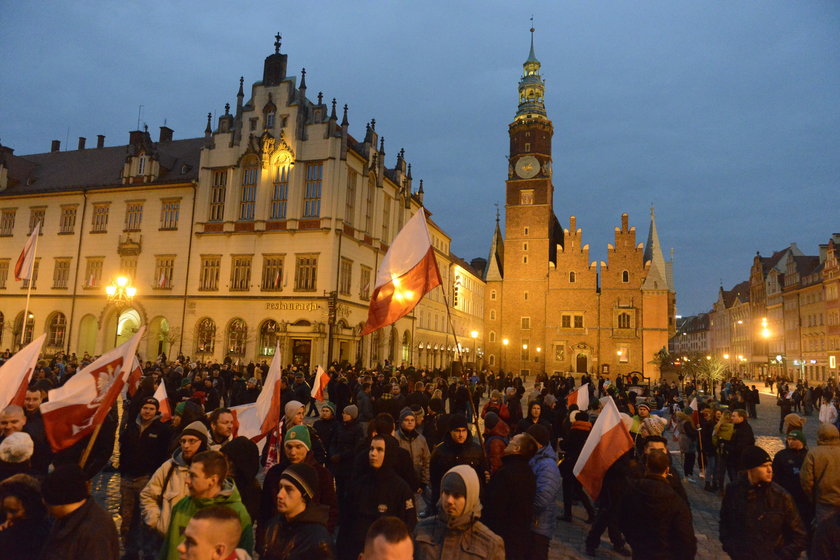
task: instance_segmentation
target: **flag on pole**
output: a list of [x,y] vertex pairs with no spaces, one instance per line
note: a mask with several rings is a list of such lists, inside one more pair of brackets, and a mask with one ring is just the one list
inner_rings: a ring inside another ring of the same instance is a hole
[[279,346],[277,347],[262,389],[255,403],[236,406],[231,408],[234,418],[234,428],[233,437],[242,436],[247,437],[262,447],[261,440],[279,425],[281,416],[281,381],[282,365]]
[[585,383],[575,391],[570,393],[567,398],[567,406],[571,406],[573,404],[577,404],[579,410],[586,411],[589,407],[589,383]]
[[698,404],[696,395],[688,406],[692,409],[692,421],[695,426],[699,426],[699,421],[700,417],[698,408]]
[[132,365],[124,390],[127,394],[129,398],[133,397],[143,376],[143,372],[139,360],[135,355]]
[[166,390],[165,383],[161,380],[154,394],[154,398],[158,400],[159,404],[159,411],[161,415],[160,422],[167,422],[171,420],[172,416],[172,408]]
[[15,281],[28,280],[31,278],[34,265],[35,252],[38,236],[40,232],[41,223],[39,220],[34,227],[30,236],[26,242],[22,251],[14,267]]
[[373,294],[370,301],[368,319],[361,333],[363,336],[392,323],[411,312],[424,295],[442,283],[425,217],[425,211],[422,207],[406,224],[396,237],[387,252],[378,271]]
[[320,366],[317,366],[316,375],[311,392],[311,397],[319,401],[327,400],[324,397],[324,390],[331,379],[328,373]]
[[165,271],[162,271],[161,274],[158,287],[161,288],[165,288],[166,286],[166,278]]
[[32,373],[36,365],[47,334],[43,334],[15,354],[0,367],[0,410],[11,404],[23,406],[26,391],[30,381]]
[[145,327],[141,327],[131,339],[106,353],[70,378],[62,387],[49,391],[49,400],[41,405],[41,409],[46,435],[51,447],[54,452],[70,447],[94,431],[97,425],[101,425],[125,385],[139,342],[145,331]]
[[573,473],[593,500],[597,498],[600,493],[606,472],[618,458],[629,450],[633,448],[633,440],[621,417],[612,397],[610,397],[593,426],[576,463],[573,468]]

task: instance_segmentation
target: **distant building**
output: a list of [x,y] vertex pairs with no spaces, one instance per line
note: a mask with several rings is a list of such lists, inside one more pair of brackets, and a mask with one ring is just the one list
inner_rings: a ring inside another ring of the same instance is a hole
[[673,354],[675,359],[686,357],[691,354],[702,354],[707,355],[710,351],[710,322],[708,313],[702,313],[697,315],[677,318],[677,325],[676,332],[669,342],[669,353]]
[[519,107],[509,129],[510,151],[506,193],[504,236],[498,218],[485,271],[485,311],[487,363],[491,368],[525,374],[575,372],[612,376],[638,371],[657,379],[659,370],[653,361],[656,353],[666,347],[675,327],[675,296],[670,265],[663,256],[652,211],[647,243],[637,243],[635,227],[630,227],[627,213],[620,216],[620,227],[615,227],[615,243],[609,245],[607,262],[590,262],[589,250],[573,215],[565,229],[554,215],[555,192],[553,182],[551,142],[554,128],[544,106],[544,84],[534,50],[532,29],[531,48],[519,86]]

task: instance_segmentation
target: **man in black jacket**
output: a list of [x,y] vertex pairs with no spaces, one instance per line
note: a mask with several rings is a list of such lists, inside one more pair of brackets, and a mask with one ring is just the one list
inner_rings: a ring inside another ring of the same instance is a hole
[[487,486],[482,519],[489,529],[501,537],[505,541],[506,560],[524,560],[528,551],[534,510],[533,508],[536,491],[536,479],[528,461],[537,453],[537,443],[531,435],[525,433],[514,436],[505,449],[501,467],[493,476]]
[[742,451],[740,467],[747,474],[727,486],[720,512],[720,539],[724,550],[735,560],[762,558],[775,558],[796,559],[807,546],[807,535],[793,500],[789,493],[772,481],[772,462],[766,451],[759,447],[751,445]]
[[136,558],[145,553],[154,554],[153,543],[140,519],[139,504],[139,495],[155,471],[168,457],[168,445],[170,437],[170,428],[160,421],[158,400],[149,396],[144,401],[134,422],[127,423],[120,435],[120,513],[122,520],[120,528],[120,537],[126,552],[125,558]]
[[435,447],[430,458],[430,483],[432,491],[432,504],[437,504],[440,496],[440,485],[443,475],[452,467],[463,464],[469,465],[476,471],[479,481],[483,483],[489,478],[489,466],[483,448],[469,436],[467,419],[462,414],[453,414],[450,418],[447,432],[442,442]]
[[734,431],[729,444],[726,468],[731,481],[736,480],[739,460],[745,449],[754,445],[755,440],[752,428],[747,419],[747,412],[743,409],[737,409],[732,411],[732,419],[734,426]]
[[633,558],[641,560],[666,560],[676,558],[688,560],[695,558],[697,543],[688,506],[676,493],[666,480],[670,465],[669,457],[665,453],[653,452],[647,456],[645,474],[643,478],[631,481],[623,500],[621,508],[620,524],[627,540],[631,544]]

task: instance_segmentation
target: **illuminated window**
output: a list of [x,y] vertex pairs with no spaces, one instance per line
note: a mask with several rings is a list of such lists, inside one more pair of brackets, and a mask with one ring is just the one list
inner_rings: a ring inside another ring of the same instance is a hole
[[255,206],[257,186],[258,168],[257,162],[253,161],[244,167],[242,175],[242,181],[240,201],[240,214],[239,219],[245,221],[250,221],[254,219],[255,213]]
[[230,284],[229,291],[247,291],[250,287],[250,281],[252,256],[248,255],[241,256],[232,256]]
[[92,215],[92,232],[97,233],[102,233],[107,231],[109,211],[110,204],[106,203],[94,204]]
[[222,221],[224,218],[224,210],[228,170],[217,170],[213,172],[212,180],[213,180],[211,191],[210,204],[210,210],[209,221]]
[[216,326],[214,321],[209,318],[204,318],[198,323],[196,341],[196,354],[212,354],[214,350],[215,342]]
[[318,260],[317,256],[306,255],[308,256],[297,256],[296,260],[295,281],[295,291],[315,291],[317,283],[317,266]]
[[271,219],[285,219],[287,211],[288,187],[290,166],[282,166],[277,168],[274,184],[274,189],[272,202]]
[[320,161],[316,163],[308,163],[306,166],[306,175],[304,199],[304,209],[303,218],[318,218],[320,215],[320,207],[323,172],[323,165]]
[[199,290],[206,291],[217,291],[219,283],[221,256],[201,256],[201,265],[199,281]]
[[262,291],[278,291],[282,290],[284,257],[276,255],[265,255],[263,262],[263,267],[261,287]]

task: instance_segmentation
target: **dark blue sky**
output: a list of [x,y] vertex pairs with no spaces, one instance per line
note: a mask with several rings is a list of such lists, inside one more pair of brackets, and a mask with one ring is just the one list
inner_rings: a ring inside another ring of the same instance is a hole
[[154,132],[166,120],[178,139],[203,135],[207,112],[222,113],[225,102],[234,103],[240,74],[248,84],[261,79],[262,62],[279,30],[292,75],[306,66],[308,93],[349,104],[351,133],[360,137],[369,118],[385,138],[389,166],[402,146],[417,178],[425,179],[426,201],[435,218],[454,238],[453,250],[465,259],[487,255],[494,222],[494,202],[504,203],[508,126],[516,111],[516,85],[528,52],[530,14],[535,14],[536,50],[547,85],[546,107],[554,124],[555,212],[567,228],[569,215],[575,215],[594,260],[603,260],[622,212],[628,212],[642,242],[647,234],[650,205],[654,203],[662,245],[674,249],[679,313],[693,314],[710,308],[721,282],[728,288],[747,277],[756,250],[766,255],[793,242],[810,255],[840,227],[840,8],[837,1],[730,1],[384,2],[114,2],[102,0],[53,3],[4,2],[0,50],[0,141],[20,154],[47,152],[53,138],[74,149],[77,136],[107,135],[106,145],[125,144],[143,104],[143,120]]

